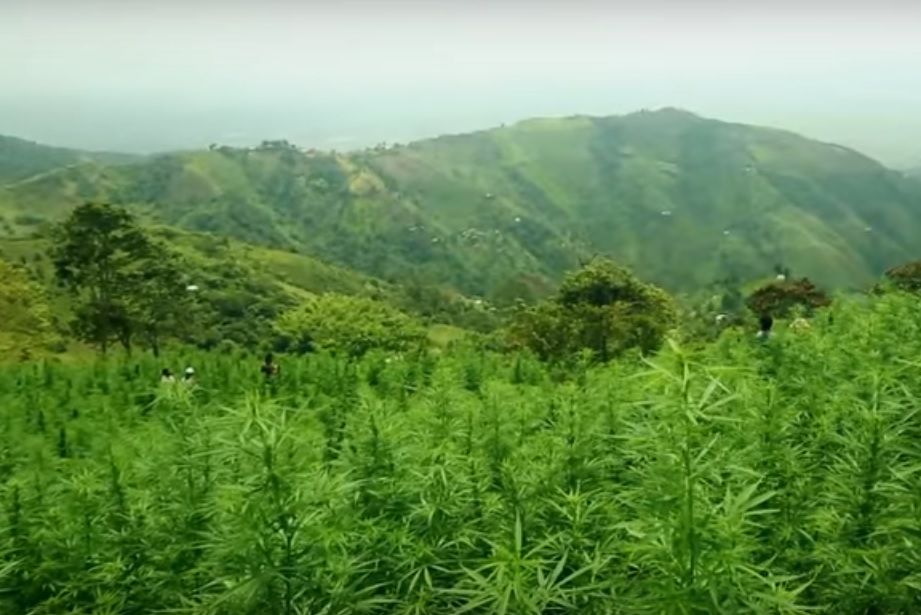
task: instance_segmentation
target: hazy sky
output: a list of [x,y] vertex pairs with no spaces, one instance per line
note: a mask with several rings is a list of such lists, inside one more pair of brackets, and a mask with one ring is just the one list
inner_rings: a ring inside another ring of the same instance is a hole
[[646,107],[676,106],[721,119],[772,125],[856,147],[893,165],[921,163],[921,0],[824,1],[562,1],[468,0],[464,2],[224,0],[0,0],[0,132],[60,145],[142,151],[204,146],[212,142],[243,145],[267,138],[286,138],[299,144],[349,149],[382,140],[397,141],[482,128],[539,115],[618,114]]

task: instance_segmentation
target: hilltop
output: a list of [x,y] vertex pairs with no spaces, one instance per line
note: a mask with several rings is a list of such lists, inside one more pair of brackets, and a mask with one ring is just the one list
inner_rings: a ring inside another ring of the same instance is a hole
[[601,252],[633,268],[640,276],[677,291],[696,290],[724,280],[742,280],[763,275],[779,264],[833,287],[860,287],[890,266],[917,257],[916,238],[921,230],[921,185],[857,152],[778,130],[716,121],[673,108],[613,117],[575,117],[530,120],[494,129],[348,153],[305,151],[280,141],[248,149],[214,147],[209,150],[168,154],[121,166],[92,161],[7,184],[0,192],[0,228],[12,235],[31,234],[84,200],[101,200],[126,205],[156,222],[279,249],[304,253],[390,282],[436,283],[502,301],[542,295],[583,258]]

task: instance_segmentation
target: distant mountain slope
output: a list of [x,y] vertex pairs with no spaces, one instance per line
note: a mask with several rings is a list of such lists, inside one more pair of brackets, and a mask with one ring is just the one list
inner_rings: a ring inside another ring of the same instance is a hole
[[[842,287],[872,277],[886,265],[917,254],[921,223],[921,190],[866,157],[840,147],[818,143],[784,132],[707,120],[680,111],[669,110],[614,118],[575,118],[531,121],[495,131],[432,140],[374,158],[370,164],[395,181],[400,190],[445,202],[444,185],[470,186],[492,194],[504,207],[487,209],[538,227],[527,239],[534,253],[548,253],[535,237],[576,237],[593,250],[609,253],[637,268],[644,275],[673,287],[694,288],[727,274],[751,276],[779,262]],[[438,212],[466,215],[464,223],[475,225],[485,214],[452,200],[453,207],[439,207]]]
[[128,154],[101,152],[89,152],[48,146],[17,138],[0,135],[0,183],[22,179],[68,165],[92,161],[104,164],[118,164],[137,160],[141,157]]
[[52,219],[83,200],[103,199],[137,207],[170,224],[272,246],[294,248],[387,280],[419,279],[453,285],[464,292],[506,299],[543,292],[582,256],[605,253],[633,267],[642,276],[677,290],[698,289],[720,279],[758,277],[779,264],[835,287],[863,286],[888,266],[920,256],[921,185],[847,148],[812,141],[787,132],[706,119],[672,109],[608,118],[581,117],[531,120],[503,128],[342,155],[301,151],[279,142],[252,150],[222,149],[164,156],[121,168],[87,164],[19,182],[0,192],[0,212],[5,212],[7,232],[24,233],[40,218]]

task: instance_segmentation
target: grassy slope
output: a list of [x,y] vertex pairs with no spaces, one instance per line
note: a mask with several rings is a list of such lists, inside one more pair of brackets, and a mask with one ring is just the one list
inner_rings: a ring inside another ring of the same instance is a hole
[[[200,287],[199,298],[207,304],[225,304],[229,301],[242,301],[241,308],[258,300],[283,308],[313,295],[326,292],[367,296],[392,303],[410,311],[424,307],[408,300],[404,289],[358,272],[324,262],[313,257],[217,237],[204,233],[194,233],[156,224],[151,230],[155,237],[166,242],[184,258],[190,281]],[[49,244],[46,238],[0,238],[0,259],[24,267],[47,288],[53,312],[63,323],[69,320],[70,307],[67,295],[54,286],[52,265],[48,257]],[[463,329],[439,323],[439,319],[451,317],[439,314],[429,318],[431,342],[440,347],[464,334]],[[72,344],[70,349],[80,351],[82,347]],[[241,317],[236,320],[253,323]]]
[[495,130],[438,138],[384,151],[366,151],[343,156],[283,149],[206,151],[163,156],[137,165],[104,168],[87,164],[15,183],[0,192],[0,213],[6,212],[7,232],[24,233],[29,227],[10,223],[23,213],[53,219],[83,200],[104,199],[140,207],[151,216],[174,226],[226,235],[255,244],[304,250],[330,261],[391,281],[414,279],[450,285],[472,294],[495,294],[521,274],[529,275],[534,285],[543,289],[587,254],[603,252],[634,267],[639,274],[676,290],[696,289],[726,277],[750,278],[765,274],[778,262],[835,287],[862,286],[887,266],[919,256],[914,238],[921,229],[921,186],[852,151],[778,131],[707,120],[675,109],[606,118],[580,117],[532,120]]
[[[189,232],[161,226],[152,229],[156,237],[167,242],[183,256],[193,270],[219,267],[231,263],[240,263],[259,275],[299,295],[327,292],[337,292],[345,294],[389,294],[393,289],[386,284],[365,275],[326,263],[308,256],[217,238],[206,234]],[[9,262],[26,266],[40,279],[50,283],[52,274],[51,265],[47,257],[48,240],[39,238],[0,238],[0,257]]]

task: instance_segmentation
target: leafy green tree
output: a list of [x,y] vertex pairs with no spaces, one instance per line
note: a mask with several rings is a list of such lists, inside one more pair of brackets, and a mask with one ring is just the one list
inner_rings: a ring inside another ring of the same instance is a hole
[[0,357],[10,357],[27,358],[53,344],[58,339],[52,324],[51,312],[40,287],[29,279],[22,269],[0,260],[0,312],[3,316],[0,320]]
[[155,356],[159,356],[163,340],[168,337],[184,337],[191,331],[198,321],[198,313],[194,292],[190,292],[181,259],[162,246],[154,245],[142,271],[140,272],[130,304],[133,324],[145,344]]
[[104,354],[114,338],[120,341],[125,348],[130,350],[133,331],[131,326],[129,301],[136,285],[140,267],[151,253],[151,243],[127,211],[110,205],[89,203],[79,207],[54,232],[55,245],[52,255],[58,280],[74,295],[76,317],[75,331],[79,337],[97,346]]
[[756,314],[768,314],[780,317],[786,317],[796,307],[804,309],[808,315],[816,309],[830,305],[831,300],[826,293],[817,287],[807,277],[795,280],[778,280],[765,285],[758,289],[747,298],[746,304],[750,310]]
[[166,248],[151,241],[127,211],[110,205],[90,203],[77,208],[55,231],[53,257],[57,278],[73,295],[75,316],[74,331],[81,339],[98,346],[104,354],[112,342],[117,341],[129,352],[139,336],[155,353],[159,352],[162,338],[168,332],[175,334],[190,323],[190,302],[186,295],[179,262]]
[[574,326],[575,320],[569,316],[563,306],[553,301],[546,301],[533,306],[521,303],[509,327],[509,337],[513,344],[528,348],[543,361],[548,361],[568,355],[573,346],[573,342],[577,333]]
[[511,328],[512,336],[543,358],[554,358],[583,349],[590,349],[599,360],[605,361],[630,348],[638,348],[645,352],[659,348],[667,330],[676,323],[676,309],[671,298],[659,288],[639,281],[626,269],[606,259],[596,259],[565,278],[557,294],[550,301],[535,307],[520,310]]
[[385,303],[362,297],[326,293],[310,299],[300,306],[283,314],[276,323],[278,336],[277,345],[280,349],[296,352],[308,352],[316,348],[324,349],[353,357],[358,357],[373,349],[404,351],[418,346],[425,341],[425,331],[419,323],[407,315]]

